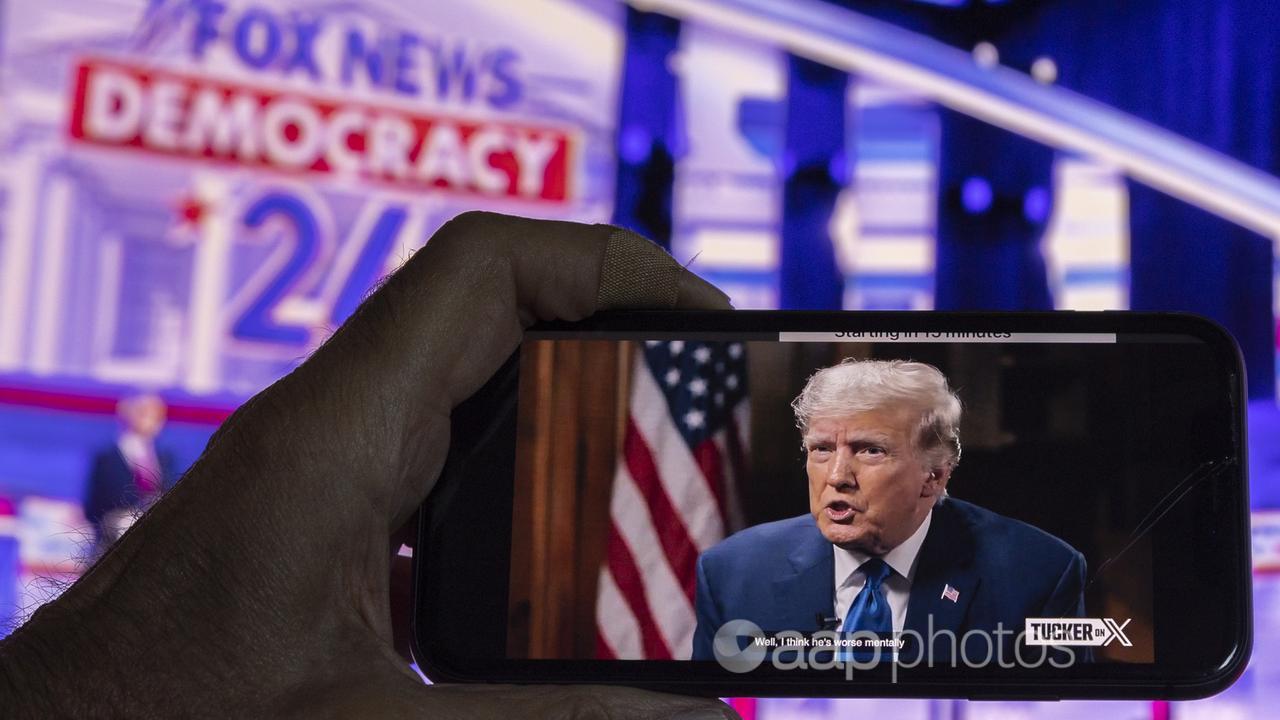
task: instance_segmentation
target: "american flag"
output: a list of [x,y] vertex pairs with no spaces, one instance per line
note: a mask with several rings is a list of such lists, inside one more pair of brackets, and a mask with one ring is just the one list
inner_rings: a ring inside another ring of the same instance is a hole
[[941,598],[946,599],[954,603],[958,602],[959,595],[958,590],[946,583],[941,595]]
[[694,602],[697,556],[743,524],[736,485],[745,478],[745,461],[749,426],[745,349],[740,342],[648,341],[636,349],[625,437],[614,477],[606,558],[600,576],[597,607],[597,657],[609,659],[688,659],[695,625]]

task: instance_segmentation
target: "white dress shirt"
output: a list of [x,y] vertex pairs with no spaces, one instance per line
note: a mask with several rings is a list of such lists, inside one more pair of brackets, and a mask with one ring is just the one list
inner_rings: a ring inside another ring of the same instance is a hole
[[[117,446],[130,471],[136,477],[140,473],[144,475],[148,482],[154,485],[154,491],[158,492],[163,486],[162,474],[163,470],[158,458],[153,441],[136,433],[126,431],[118,438]],[[140,487],[139,491],[145,489]]]
[[[881,557],[892,571],[882,584],[892,615],[892,626],[895,633],[903,632],[911,588],[918,562],[919,551],[927,534],[931,521],[931,509],[916,531],[906,540]],[[842,627],[849,610],[866,581],[864,574],[858,571],[859,567],[874,556],[859,551],[843,549],[833,544],[834,560],[835,616],[839,618]]]

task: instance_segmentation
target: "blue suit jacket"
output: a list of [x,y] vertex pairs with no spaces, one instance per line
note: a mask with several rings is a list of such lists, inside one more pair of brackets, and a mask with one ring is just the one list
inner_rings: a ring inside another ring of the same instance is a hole
[[[923,638],[947,629],[958,637],[970,630],[997,631],[999,623],[1014,635],[1002,637],[1011,648],[1013,637],[1023,630],[1025,617],[1078,617],[1084,613],[1083,590],[1086,564],[1081,554],[1063,541],[1039,529],[954,498],[948,498],[934,508],[932,521],[919,555],[916,576],[912,584],[904,630],[916,630]],[[726,621],[748,619],[767,631],[815,631],[823,629],[819,620],[834,615],[834,557],[831,543],[822,536],[812,516],[806,515],[747,528],[702,553],[697,564],[696,617],[692,654],[694,660],[713,660],[712,644],[716,632]],[[948,584],[959,593],[955,602],[941,596]],[[953,657],[950,643],[938,651]]]
[[[84,501],[85,516],[94,526],[101,538],[103,519],[108,512],[137,505],[139,500],[132,470],[114,443],[95,454],[92,460]],[[161,487],[163,491],[169,490],[176,482],[175,462],[172,454],[165,449],[157,447],[155,451],[161,468]]]

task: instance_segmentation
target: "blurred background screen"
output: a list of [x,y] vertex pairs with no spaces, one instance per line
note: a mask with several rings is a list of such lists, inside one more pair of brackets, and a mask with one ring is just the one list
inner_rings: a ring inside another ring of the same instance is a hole
[[947,700],[734,700],[745,717],[775,720],[882,711],[904,718],[1244,718],[1269,716],[1280,696],[1280,418],[1276,403],[1280,214],[1280,8],[1266,0],[838,0],[431,0],[0,0],[0,619],[4,633],[52,597],[194,461],[212,431],[242,401],[288,371],[348,316],[370,288],[456,213],[471,208],[632,226],[729,292],[738,308],[1192,311],[1216,319],[1238,338],[1248,370],[1257,642],[1251,667],[1226,694],[1196,703],[971,703]]

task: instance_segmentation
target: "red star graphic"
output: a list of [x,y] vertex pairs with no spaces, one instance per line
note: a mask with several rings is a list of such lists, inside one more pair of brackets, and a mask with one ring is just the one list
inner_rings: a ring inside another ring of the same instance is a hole
[[179,199],[176,208],[181,221],[181,225],[185,227],[198,227],[209,207],[198,198],[193,195],[188,194]]

